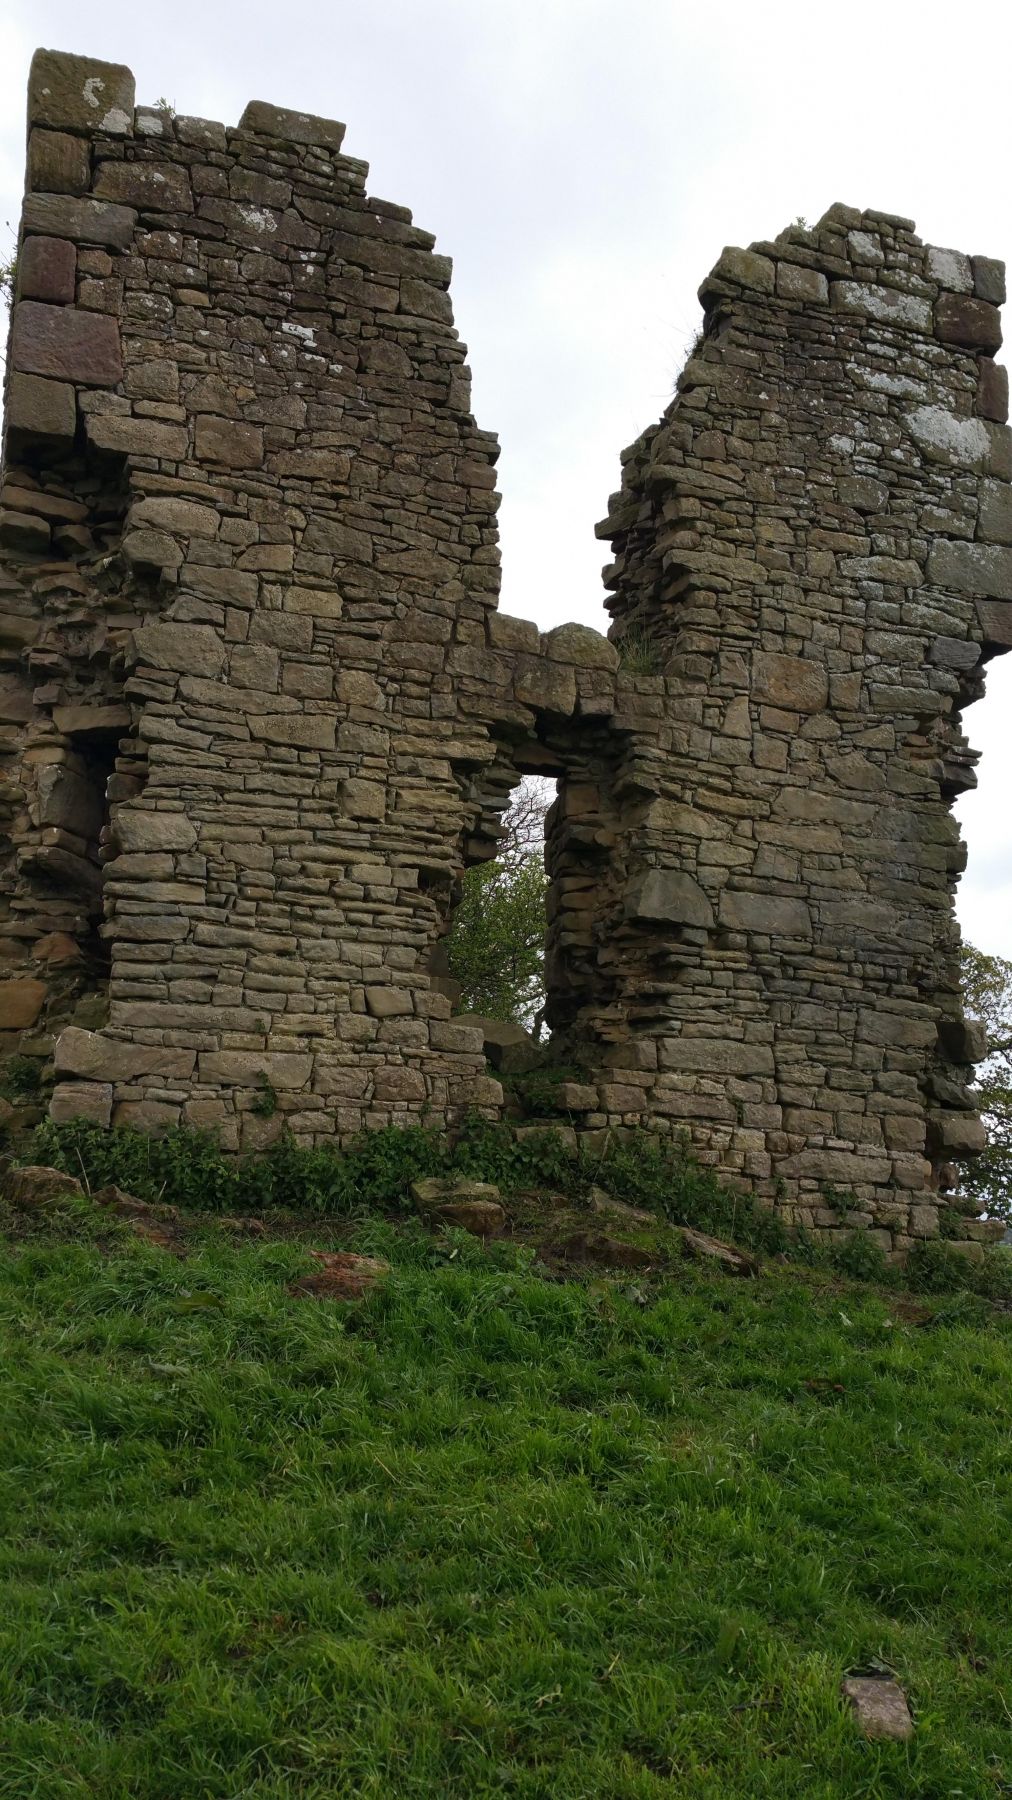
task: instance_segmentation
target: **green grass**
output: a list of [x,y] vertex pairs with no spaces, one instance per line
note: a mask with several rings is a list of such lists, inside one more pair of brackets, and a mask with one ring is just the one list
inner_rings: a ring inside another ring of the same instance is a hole
[[[747,1800],[989,1797],[1011,1792],[1012,1627],[1008,1609],[1011,1320],[964,1296],[909,1306],[900,1297],[777,1266],[758,1282],[722,1281],[687,1266],[645,1293],[634,1284],[547,1282],[516,1249],[442,1241],[377,1221],[354,1228],[353,1245],[395,1262],[388,1285],[354,1307],[292,1299],[285,1288],[307,1261],[295,1242],[236,1248],[208,1229],[184,1262],[140,1243],[34,1239],[0,1253],[3,1392],[0,1796],[152,1800],[335,1795]],[[882,1665],[894,1670],[910,1695],[918,1727],[910,1745],[864,1743],[837,1696],[844,1671]]]

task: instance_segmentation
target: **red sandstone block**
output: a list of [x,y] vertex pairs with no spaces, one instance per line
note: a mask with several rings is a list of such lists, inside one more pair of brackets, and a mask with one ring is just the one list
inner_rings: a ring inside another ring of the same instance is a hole
[[49,380],[13,370],[10,377],[7,398],[7,424],[12,443],[73,440],[77,422],[75,389],[67,383]]
[[69,307],[56,307],[25,299],[15,307],[12,337],[12,367],[18,371],[96,386],[113,386],[121,380],[123,371],[119,332],[116,321],[110,317]]
[[25,238],[18,261],[18,298],[62,304],[72,303],[75,297],[76,251],[70,240],[41,236]]
[[1000,314],[995,306],[984,301],[953,293],[943,293],[935,305],[934,324],[935,335],[943,342],[992,354],[1000,348],[1002,340]]

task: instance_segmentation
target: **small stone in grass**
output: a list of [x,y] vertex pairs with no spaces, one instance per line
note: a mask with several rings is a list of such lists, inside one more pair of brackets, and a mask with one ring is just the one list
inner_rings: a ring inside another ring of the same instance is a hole
[[320,1299],[353,1300],[360,1297],[374,1287],[389,1273],[390,1265],[381,1259],[358,1255],[348,1252],[310,1252],[315,1260],[322,1265],[320,1269],[306,1275],[289,1285],[288,1292],[294,1297],[310,1297]]
[[851,1676],[843,1680],[841,1691],[852,1706],[863,1734],[869,1738],[886,1738],[904,1741],[913,1736],[914,1726],[906,1697],[896,1681],[882,1677]]

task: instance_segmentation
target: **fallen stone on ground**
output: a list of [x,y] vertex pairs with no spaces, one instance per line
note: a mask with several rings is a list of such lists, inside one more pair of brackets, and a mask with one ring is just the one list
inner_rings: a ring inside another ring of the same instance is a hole
[[344,1300],[355,1300],[368,1292],[390,1273],[390,1265],[381,1259],[345,1252],[330,1252],[312,1251],[311,1255],[322,1266],[316,1271],[310,1272],[289,1285],[288,1291],[293,1297]]
[[506,1213],[500,1202],[500,1190],[495,1184],[463,1179],[448,1182],[435,1177],[413,1182],[411,1192],[419,1208],[431,1223],[461,1228],[481,1237],[497,1236],[505,1229]]
[[634,1207],[624,1202],[616,1200],[604,1189],[595,1185],[589,1190],[588,1201],[590,1210],[598,1214],[610,1215],[616,1219],[639,1224],[656,1225],[658,1221],[654,1214],[646,1210]]
[[62,1171],[44,1165],[30,1165],[8,1169],[3,1181],[3,1196],[14,1205],[27,1211],[46,1207],[54,1201],[72,1196],[83,1196],[84,1190],[80,1181]]
[[757,1259],[718,1240],[705,1234],[686,1227],[680,1227],[684,1253],[688,1256],[699,1261],[715,1263],[728,1273],[741,1276],[756,1276],[760,1271],[760,1265]]
[[891,1679],[883,1677],[852,1676],[845,1679],[841,1685],[842,1694],[851,1704],[863,1734],[870,1739],[890,1739],[905,1741],[913,1735],[914,1725],[906,1697],[898,1683]]
[[559,1242],[558,1248],[573,1259],[594,1263],[602,1267],[645,1268],[658,1262],[659,1258],[651,1248],[616,1237],[605,1231],[580,1229],[570,1234]]

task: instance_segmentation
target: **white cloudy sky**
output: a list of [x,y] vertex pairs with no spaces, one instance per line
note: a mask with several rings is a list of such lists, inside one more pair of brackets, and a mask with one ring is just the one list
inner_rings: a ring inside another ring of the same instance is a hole
[[[600,547],[591,531],[618,479],[618,451],[662,411],[699,316],[695,289],[723,246],[771,236],[799,215],[814,220],[834,199],[914,216],[925,241],[1012,259],[1007,73],[1012,40],[1012,10],[1000,0],[979,0],[965,15],[934,0],[857,0],[832,8],[802,0],[370,0],[105,0],[100,8],[62,0],[0,0],[0,255],[17,217],[22,184],[24,91],[31,51],[40,44],[129,63],[139,97],[233,124],[254,96],[347,121],[346,150],[371,162],[371,192],[409,206],[454,260],[456,321],[471,351],[477,417],[502,437],[504,608],[549,625],[570,617],[601,626]],[[979,789],[961,807],[971,857],[959,898],[964,931],[985,948],[1012,957],[1012,655],[993,667],[988,698],[967,715],[971,739],[984,753]]]

